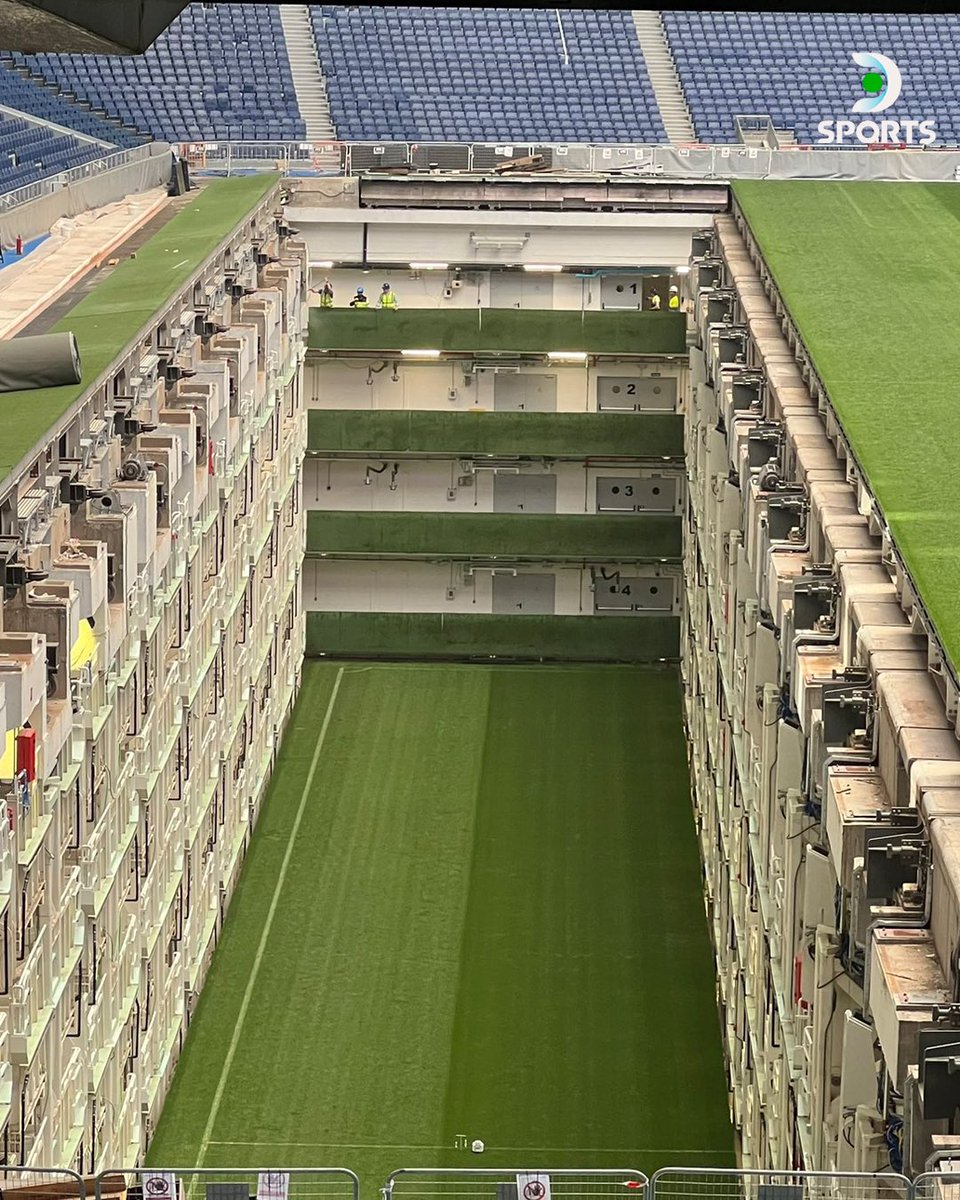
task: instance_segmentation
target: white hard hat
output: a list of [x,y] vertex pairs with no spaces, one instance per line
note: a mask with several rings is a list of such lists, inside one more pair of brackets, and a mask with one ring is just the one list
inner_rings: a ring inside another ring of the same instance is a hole
[[676,285],[671,285],[670,289],[668,289],[672,292],[678,292],[679,290],[678,286]]

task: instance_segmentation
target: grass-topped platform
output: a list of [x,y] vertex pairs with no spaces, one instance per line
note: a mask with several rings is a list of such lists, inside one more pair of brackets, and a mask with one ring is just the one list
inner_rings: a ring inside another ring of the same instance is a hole
[[750,181],[736,183],[733,191],[765,258],[789,312],[802,337],[955,670],[960,670],[960,407],[957,392],[960,369],[960,320],[955,297],[960,271],[960,191],[955,184]]
[[74,332],[82,360],[82,381],[76,385],[11,392],[0,396],[0,482],[40,442],[46,432],[80,399],[165,303],[172,297],[278,181],[276,174],[261,175],[209,182],[197,192],[190,202],[130,258],[126,259],[47,332]]
[[487,309],[413,309],[392,311],[314,308],[310,309],[309,344],[310,349],[399,353],[402,349],[434,349],[450,352],[487,352],[544,354],[552,350],[623,355],[686,355],[686,316],[675,312],[647,312]]

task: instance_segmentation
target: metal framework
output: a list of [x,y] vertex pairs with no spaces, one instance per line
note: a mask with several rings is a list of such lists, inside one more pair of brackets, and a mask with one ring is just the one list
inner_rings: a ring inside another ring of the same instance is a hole
[[655,1172],[650,1181],[649,1200],[842,1200],[911,1200],[913,1186],[905,1176],[892,1173],[872,1174],[856,1173],[720,1169],[670,1167]]
[[0,1165],[0,1195],[15,1200],[85,1200],[87,1193],[83,1178],[75,1170],[63,1168],[24,1167]]
[[[570,1169],[528,1168],[402,1168],[391,1173],[382,1189],[384,1200],[502,1200],[504,1188],[516,1189],[517,1200],[545,1200],[548,1196],[555,1200],[612,1200],[623,1195],[626,1185],[637,1191],[646,1191],[648,1179],[642,1172],[632,1169]],[[538,1179],[549,1179],[549,1190],[532,1179],[529,1191],[520,1196],[518,1178],[535,1175]],[[463,1149],[467,1149],[467,1135],[460,1135]]]
[[244,1168],[202,1168],[163,1170],[145,1168],[102,1171],[94,1181],[94,1200],[110,1200],[129,1191],[139,1191],[143,1200],[188,1200],[225,1197],[239,1189],[246,1189],[246,1195],[261,1200],[359,1200],[359,1179],[352,1170],[336,1167],[298,1168]]

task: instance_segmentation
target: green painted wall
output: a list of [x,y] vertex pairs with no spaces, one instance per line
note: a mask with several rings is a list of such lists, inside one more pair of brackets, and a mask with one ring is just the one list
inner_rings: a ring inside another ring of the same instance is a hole
[[406,349],[434,349],[466,352],[485,351],[545,354],[549,351],[583,351],[595,354],[686,355],[686,317],[684,313],[533,310],[416,309],[381,312],[377,310],[325,309],[314,307],[310,309],[309,342],[310,349],[387,351]]
[[500,454],[583,458],[609,456],[631,456],[641,458],[683,458],[683,416],[675,413],[626,414],[612,413],[554,413],[313,410],[308,413],[308,450],[320,452],[420,453],[465,456],[476,454]]
[[533,514],[369,512],[311,511],[307,517],[307,555],[350,554],[380,556],[495,557],[556,561],[567,559],[609,562],[632,560],[679,560],[681,553],[681,517],[667,514],[635,514],[618,516]]
[[679,617],[664,614],[622,617],[407,613],[311,613],[307,614],[307,657],[340,655],[421,659],[463,659],[496,657],[527,660],[646,663],[679,658]]

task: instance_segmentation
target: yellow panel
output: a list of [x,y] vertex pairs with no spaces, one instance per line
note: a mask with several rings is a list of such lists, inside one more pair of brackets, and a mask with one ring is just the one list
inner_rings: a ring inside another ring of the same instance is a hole
[[94,661],[97,647],[95,636],[88,620],[82,618],[79,623],[79,630],[77,639],[71,651],[71,670],[75,672],[88,663]]
[[13,730],[6,734],[5,743],[0,761],[0,780],[12,780],[16,772],[16,738],[17,730]]

